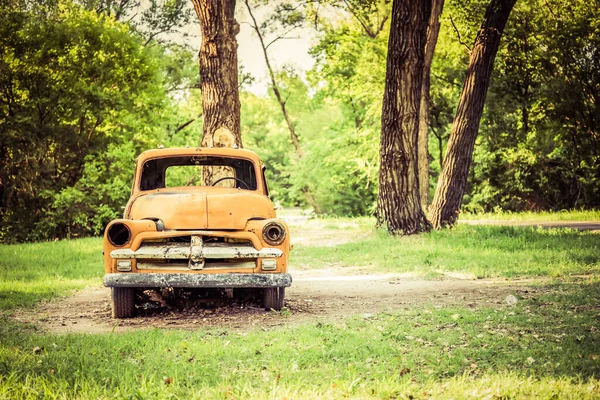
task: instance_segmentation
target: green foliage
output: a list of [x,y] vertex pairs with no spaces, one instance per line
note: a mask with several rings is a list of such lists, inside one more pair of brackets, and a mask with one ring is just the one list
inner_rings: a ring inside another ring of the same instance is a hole
[[87,10],[107,17],[116,21],[126,22],[128,27],[143,37],[146,44],[153,41],[159,43],[172,43],[170,35],[177,33],[182,39],[188,35],[180,30],[191,23],[193,16],[191,5],[187,0],[149,0],[142,2],[134,0],[75,0],[75,3],[80,5]]
[[[599,73],[600,69],[598,19],[598,3],[579,1],[570,3],[531,0],[518,3],[510,18],[496,62],[494,78],[490,88],[473,161],[468,192],[463,201],[463,211],[486,212],[497,209],[514,210],[553,210],[597,207],[600,195],[598,119]],[[348,18],[333,18],[320,22],[318,41],[311,51],[317,64],[308,76],[316,99],[339,105],[347,123],[340,125],[335,139],[340,142],[350,141],[368,131],[374,147],[367,152],[352,153],[364,162],[376,159],[379,124],[387,42],[385,29],[377,35],[370,35],[368,27],[375,26],[363,11],[376,6],[377,2],[349,2],[344,5]],[[432,114],[430,143],[432,190],[435,186],[468,61],[469,52],[481,23],[488,2],[476,0],[453,0],[446,2],[441,19],[441,29],[432,68]],[[343,199],[334,195],[337,202],[352,201],[355,186],[351,183],[346,187],[350,198]],[[319,141],[316,154],[337,150],[332,145],[325,149]],[[304,146],[315,152],[310,142]],[[371,183],[376,191],[377,182],[375,178]],[[337,168],[341,180],[343,169]],[[385,10],[385,5],[379,5],[379,10]],[[324,205],[325,212],[329,212],[329,206]]]
[[177,90],[191,80],[190,53],[176,47],[145,47],[142,40],[125,25],[97,13],[85,10],[64,0],[55,6],[35,6],[21,11],[5,7],[0,14],[3,45],[0,55],[0,92],[5,100],[0,103],[0,155],[4,162],[0,166],[0,241],[35,240],[96,234],[100,233],[109,220],[119,215],[129,193],[134,158],[142,150],[168,137],[183,116],[179,116],[168,93]]
[[471,194],[465,200],[465,209],[472,211],[489,211],[497,207],[507,210],[552,210],[599,206],[600,192],[600,141],[598,137],[600,130],[600,110],[597,99],[600,94],[600,15],[598,2],[549,2],[534,0],[517,4],[509,22],[496,64],[495,77],[488,96],[487,108],[474,158]]
[[316,204],[317,212],[332,215],[363,215],[368,213],[374,204],[377,178],[377,141],[378,133],[373,130],[360,130],[348,136],[349,124],[355,123],[346,119],[344,105],[334,101],[324,101],[318,96],[309,97],[307,86],[292,72],[283,71],[279,77],[282,94],[288,99],[286,106],[292,117],[303,147],[303,157],[299,159],[290,144],[289,133],[278,105],[274,98],[261,98],[245,93],[242,99],[242,133],[245,147],[256,151],[267,165],[267,178],[272,199],[286,205],[306,205],[305,192],[309,192]]
[[[175,31],[190,19],[190,9],[183,0],[149,1],[134,13],[134,1],[90,0],[50,2],[12,2],[0,12],[0,176],[0,241],[41,240],[99,234],[110,219],[119,216],[128,196],[134,157],[145,149],[158,146],[197,146],[202,134],[201,101],[195,56],[186,48],[166,43],[166,33]],[[517,3],[502,42],[474,156],[463,211],[477,213],[495,210],[557,210],[600,207],[600,161],[598,105],[600,74],[598,0],[569,2],[529,0]],[[269,42],[296,30],[313,28],[317,37],[311,52],[316,66],[304,76],[288,66],[276,71],[278,86],[301,143],[302,158],[294,152],[280,107],[272,95],[262,97],[242,92],[242,139],[244,146],[258,152],[265,161],[272,199],[286,206],[313,206],[318,214],[345,216],[369,215],[374,211],[378,181],[380,118],[385,72],[390,5],[389,0],[309,3],[301,6],[285,1],[274,3],[259,1],[269,14],[261,26]],[[468,60],[468,50],[478,30],[487,2],[478,0],[447,0],[432,69],[432,96],[430,148],[431,191],[435,186]],[[244,83],[252,80],[241,71]]]

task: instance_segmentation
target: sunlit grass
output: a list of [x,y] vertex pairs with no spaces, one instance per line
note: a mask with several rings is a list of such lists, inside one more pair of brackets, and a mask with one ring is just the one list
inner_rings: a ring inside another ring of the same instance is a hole
[[596,328],[598,316],[596,306],[600,300],[600,285],[594,277],[585,282],[561,284],[537,288],[538,292],[521,297],[515,306],[500,305],[496,308],[475,308],[463,307],[437,308],[424,303],[396,313],[356,316],[334,325],[324,320],[299,326],[232,332],[218,329],[186,331],[153,329],[131,333],[86,335],[44,335],[5,320],[0,325],[0,398],[22,399],[33,398],[257,398],[477,398],[558,398],[591,399],[600,397],[599,333]]
[[103,275],[102,242],[101,238],[89,238],[85,239],[70,240],[12,245],[0,245],[0,309],[9,309],[21,306],[29,306],[37,301],[67,294],[74,290],[90,284],[99,284]]
[[529,212],[510,212],[506,211],[489,213],[474,214],[470,213],[461,213],[459,219],[460,220],[481,220],[504,221],[530,221],[534,222],[555,221],[600,221],[600,210],[564,210],[556,212],[551,211]]
[[[340,266],[367,266],[374,271],[395,272],[408,272],[425,277],[448,272],[470,274],[476,277],[496,277],[559,276],[573,274],[594,273],[600,271],[600,238],[598,234],[568,229],[548,229],[525,227],[481,226],[459,226],[450,230],[435,231],[425,234],[403,237],[393,237],[381,231],[372,230],[372,234],[366,238],[332,247],[304,246],[296,245],[292,253],[291,265],[303,268],[319,268],[332,264]],[[344,234],[343,228],[339,234]]]
[[[291,254],[291,268],[319,268],[331,265],[368,267],[374,272],[410,273],[427,278],[435,278],[447,273],[461,273],[479,277],[495,277],[558,276],[599,272],[600,266],[600,238],[598,234],[568,229],[543,229],[524,227],[480,226],[459,226],[454,229],[407,237],[393,237],[373,228],[368,218],[354,219],[316,219],[301,227],[305,230],[328,230],[333,235],[347,235],[348,231],[365,233],[355,241],[334,246],[296,245]],[[103,274],[102,255],[102,241],[99,237],[75,240],[15,245],[0,245],[0,308],[5,310],[21,306],[29,306],[37,301],[67,294],[86,285],[100,284]]]
[[[6,310],[0,320],[0,398],[14,399],[63,398],[151,398],[219,399],[238,398],[266,399],[379,398],[555,398],[594,399],[600,397],[600,351],[599,320],[600,286],[597,275],[600,260],[599,235],[573,230],[491,226],[467,226],[410,237],[393,237],[372,228],[373,219],[313,219],[307,229],[327,230],[334,235],[363,230],[368,237],[333,247],[295,246],[291,262],[296,267],[316,268],[333,263],[343,266],[367,266],[374,271],[410,272],[427,277],[438,277],[445,272],[459,272],[481,276],[558,276],[557,283],[517,294],[517,305],[498,304],[493,308],[437,307],[424,303],[389,313],[355,316],[334,324],[315,315],[315,322],[293,327],[285,325],[287,313],[279,313],[283,327],[266,329],[253,328],[243,332],[201,328],[191,331],[149,329],[130,333],[57,335],[38,332],[34,326],[18,324],[10,319],[10,309],[30,306],[40,300],[65,295],[74,289],[102,282],[101,238],[30,244],[0,246],[0,309]],[[568,275],[586,273],[585,279]]]

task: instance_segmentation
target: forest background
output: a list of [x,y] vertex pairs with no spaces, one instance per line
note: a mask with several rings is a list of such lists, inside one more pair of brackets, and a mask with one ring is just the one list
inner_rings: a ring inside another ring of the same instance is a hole
[[[203,133],[197,56],[192,47],[172,38],[195,18],[188,2],[182,0],[150,1],[142,5],[127,1],[84,0],[28,1],[1,0],[0,15],[0,242],[44,240],[101,234],[107,222],[119,216],[130,192],[135,157],[143,150],[157,147],[198,146]],[[258,152],[267,166],[271,197],[284,206],[312,207],[317,214],[348,216],[371,215],[376,206],[382,104],[391,3],[384,1],[303,2],[301,8],[285,2],[257,2],[260,29],[267,35],[292,37],[311,31],[314,66],[306,73],[288,65],[274,70],[275,78],[298,137],[303,156],[299,158],[290,138],[288,127],[273,92],[261,96],[250,90],[254,78],[240,68],[241,125],[243,146]],[[462,212],[474,212],[596,208],[600,207],[600,1],[521,0],[515,6],[501,42],[479,132]],[[468,61],[469,52],[488,2],[476,0],[446,0],[431,73],[430,186],[432,193],[443,162],[444,150]],[[239,23],[250,21],[239,1]]]

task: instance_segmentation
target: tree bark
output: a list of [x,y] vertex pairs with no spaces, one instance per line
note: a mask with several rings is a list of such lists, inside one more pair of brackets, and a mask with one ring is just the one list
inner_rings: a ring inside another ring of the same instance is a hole
[[480,28],[470,55],[469,65],[458,104],[448,143],[442,171],[439,179],[431,209],[431,217],[434,227],[439,228],[455,224],[457,220],[465,189],[475,143],[496,55],[504,28],[516,0],[492,0],[487,8],[483,24]]
[[202,98],[202,111],[204,118],[201,146],[206,147],[243,147],[240,132],[240,105],[238,87],[238,74],[237,43],[236,36],[239,32],[239,25],[234,18],[235,0],[191,0],[200,22],[202,39],[199,55]]
[[429,204],[429,183],[430,179],[429,166],[430,160],[428,147],[428,143],[430,120],[430,109],[431,105],[430,96],[430,89],[431,83],[430,74],[434,53],[438,38],[440,27],[439,18],[442,12],[444,4],[444,0],[432,0],[431,14],[429,19],[427,31],[427,41],[425,46],[425,50],[423,70],[423,79],[421,95],[419,122],[418,149],[418,160],[419,190],[423,209],[426,210]]
[[421,207],[419,187],[417,152],[420,101],[423,75],[424,53],[426,41],[427,26],[431,9],[431,0],[394,0],[392,8],[392,17],[386,69],[386,81],[382,111],[382,124],[380,152],[379,190],[377,204],[377,223],[384,226],[393,234],[414,234],[432,229]]

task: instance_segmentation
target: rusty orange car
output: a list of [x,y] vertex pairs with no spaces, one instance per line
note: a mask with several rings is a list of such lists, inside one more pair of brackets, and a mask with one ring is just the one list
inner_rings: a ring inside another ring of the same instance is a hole
[[284,304],[285,288],[291,285],[292,279],[287,269],[290,246],[289,230],[285,222],[277,218],[274,205],[270,199],[264,173],[265,167],[256,153],[243,149],[221,148],[172,148],[145,151],[137,158],[131,196],[125,207],[123,218],[111,221],[106,227],[104,237],[104,285],[112,289],[112,318],[129,318],[136,314],[135,292],[140,289],[175,288],[257,288],[262,290],[265,309],[280,310]]

